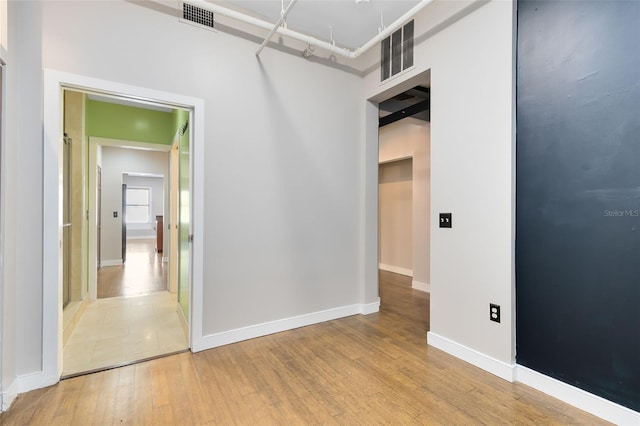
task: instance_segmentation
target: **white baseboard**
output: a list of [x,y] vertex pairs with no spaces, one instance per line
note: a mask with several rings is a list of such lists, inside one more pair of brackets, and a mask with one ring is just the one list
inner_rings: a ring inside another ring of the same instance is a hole
[[374,313],[379,312],[380,304],[380,298],[378,297],[377,301],[372,303],[359,305],[360,307],[360,314],[365,315],[373,314]]
[[[52,384],[43,382],[43,374],[41,371],[35,372],[18,376],[16,381],[18,386],[18,393],[22,393],[41,388]],[[58,379],[53,383],[57,383]]]
[[413,275],[413,271],[409,269],[394,266],[381,263],[379,263],[378,268],[382,270],[407,276],[412,277]]
[[520,365],[510,365],[431,332],[428,332],[427,337],[428,344],[437,348],[510,382],[516,381],[532,387],[553,397],[610,422],[620,425],[640,425],[640,413],[573,386]]
[[6,390],[2,391],[1,400],[0,412],[4,412],[7,411],[19,393],[18,388],[17,380],[13,380]]
[[412,288],[417,290],[430,293],[430,285],[429,283],[425,283],[414,280],[412,282]]
[[155,231],[153,231],[154,233],[147,235],[127,235],[126,239],[129,240],[138,240],[147,239],[151,240],[151,239],[155,240],[157,238],[157,234],[156,236]]
[[511,365],[498,360],[446,338],[438,335],[432,332],[427,332],[427,343],[432,346],[437,348],[482,369],[510,382],[515,381],[515,365]]
[[58,379],[53,382],[49,381],[43,381],[43,372],[35,372],[18,376],[8,387],[6,391],[3,391],[1,396],[2,402],[0,411],[4,412],[4,411],[8,410],[12,403],[19,394],[48,386],[57,383]]
[[121,266],[123,264],[122,259],[116,259],[112,260],[107,260],[101,261],[101,267],[117,266]]
[[573,386],[520,365],[516,365],[516,377],[517,381],[534,388],[558,399],[610,422],[620,425],[640,425],[640,413]]
[[293,329],[345,317],[363,313],[373,313],[379,306],[379,301],[369,304],[357,304],[325,310],[293,317],[278,320],[213,334],[193,339],[192,346],[192,351],[196,352],[250,339]]
[[184,312],[181,306],[177,301],[176,304],[176,310],[182,327],[189,344],[190,349],[191,347],[189,328],[188,321],[184,314]]

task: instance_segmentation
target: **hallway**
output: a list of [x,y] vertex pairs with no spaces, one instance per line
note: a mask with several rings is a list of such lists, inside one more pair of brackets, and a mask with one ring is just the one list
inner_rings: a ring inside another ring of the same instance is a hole
[[165,291],[143,296],[102,299],[88,305],[65,346],[64,345],[63,375],[66,376],[123,364],[160,355],[188,349],[186,334],[177,311],[176,295]]
[[177,295],[169,293],[166,289],[166,265],[162,261],[162,254],[154,252],[155,240],[150,239],[138,240],[127,240],[127,260],[124,266],[103,267],[98,272],[98,301],[88,303],[63,349],[63,377],[125,364],[165,354],[186,350],[188,346],[186,327],[178,310]]
[[162,260],[163,254],[155,252],[155,239],[128,239],[126,248],[127,259],[124,265],[103,267],[98,271],[98,284],[97,289],[98,299],[120,296],[130,296],[147,294],[159,291],[166,291],[167,285],[166,264]]

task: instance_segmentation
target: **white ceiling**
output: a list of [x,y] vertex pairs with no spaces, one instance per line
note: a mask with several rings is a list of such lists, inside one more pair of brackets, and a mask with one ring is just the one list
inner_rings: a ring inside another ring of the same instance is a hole
[[[420,1],[416,0],[374,0],[364,1],[356,4],[355,0],[299,0],[294,6],[287,18],[287,24],[290,29],[330,42],[330,26],[332,27],[334,40],[338,46],[354,49],[361,46],[378,34],[378,29],[381,23],[381,11],[383,16],[385,27],[390,25]],[[235,9],[243,9],[269,22],[275,22],[280,16],[282,8],[282,0],[228,0],[223,2],[217,2],[223,5],[233,5]],[[284,0],[285,9],[291,0]]]

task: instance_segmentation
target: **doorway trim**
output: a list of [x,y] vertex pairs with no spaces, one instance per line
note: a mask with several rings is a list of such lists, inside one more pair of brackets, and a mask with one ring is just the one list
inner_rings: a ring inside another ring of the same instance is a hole
[[198,98],[53,70],[44,69],[44,95],[43,188],[43,266],[42,387],[58,383],[62,373],[62,254],[60,246],[62,235],[62,161],[63,89],[71,89],[86,92],[93,92],[176,106],[190,110],[190,123],[192,147],[190,157],[191,207],[190,234],[197,236],[192,240],[191,251],[189,342],[192,350],[202,347],[203,287],[203,237],[204,213],[203,209],[204,155],[204,99]]

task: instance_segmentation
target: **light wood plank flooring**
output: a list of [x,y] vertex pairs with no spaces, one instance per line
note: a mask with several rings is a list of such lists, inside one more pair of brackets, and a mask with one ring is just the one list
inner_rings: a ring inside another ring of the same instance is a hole
[[155,253],[155,239],[132,239],[127,241],[127,257],[124,265],[103,267],[98,271],[97,282],[97,295],[99,299],[112,297],[142,295],[167,290],[166,264],[162,263],[162,253]]
[[428,295],[411,289],[410,280],[393,274],[381,273],[382,306],[379,313],[366,316],[358,315],[272,335],[193,354],[187,353],[63,381],[58,385],[20,395],[9,411],[0,417],[2,425],[49,425],[128,424],[173,425],[236,424],[240,425],[269,424],[303,425],[310,424],[366,425],[385,424],[401,425],[418,424],[474,425],[479,424],[605,424],[594,417],[521,384],[509,383],[425,344],[425,332],[428,327]]

